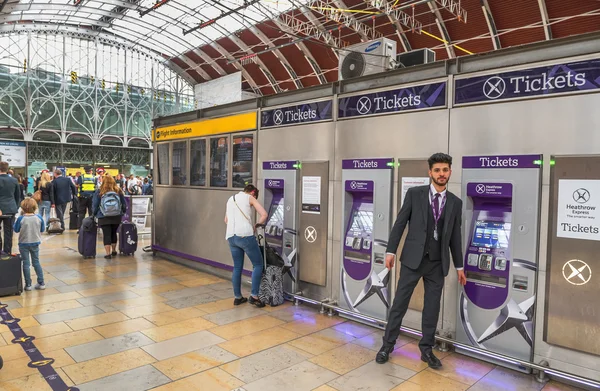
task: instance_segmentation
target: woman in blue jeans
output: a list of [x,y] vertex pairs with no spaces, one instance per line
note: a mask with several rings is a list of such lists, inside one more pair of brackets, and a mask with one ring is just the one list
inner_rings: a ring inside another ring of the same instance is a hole
[[233,288],[235,297],[234,301],[234,305],[239,305],[249,301],[241,294],[241,280],[245,253],[251,261],[253,266],[251,295],[249,299],[250,304],[254,305],[260,308],[265,306],[258,297],[259,289],[264,266],[262,254],[257,241],[254,235],[254,231],[251,220],[252,206],[259,214],[257,225],[264,224],[268,216],[267,212],[257,200],[258,194],[258,189],[252,185],[247,185],[244,190],[229,198],[227,202],[225,221],[227,228],[226,238],[229,244],[234,264],[232,279]]

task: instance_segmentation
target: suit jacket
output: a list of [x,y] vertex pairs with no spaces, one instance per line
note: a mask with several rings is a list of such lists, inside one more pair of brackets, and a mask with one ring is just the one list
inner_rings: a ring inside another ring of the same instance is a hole
[[62,205],[66,204],[76,197],[77,191],[76,187],[70,179],[66,177],[62,177],[55,178],[53,181],[54,203],[57,205]]
[[[407,191],[405,199],[391,232],[386,252],[396,254],[398,247],[406,226],[410,222],[409,230],[401,253],[400,262],[412,269],[418,269],[424,254],[427,232],[428,208],[432,207],[429,201],[429,185],[413,187]],[[462,200],[447,190],[443,225],[441,233],[441,251],[444,276],[448,275],[451,253],[455,268],[463,268],[462,241],[461,237],[462,223]]]
[[16,178],[11,177],[6,174],[2,174],[0,177],[0,209],[4,215],[13,215],[17,213],[21,198],[20,186]]

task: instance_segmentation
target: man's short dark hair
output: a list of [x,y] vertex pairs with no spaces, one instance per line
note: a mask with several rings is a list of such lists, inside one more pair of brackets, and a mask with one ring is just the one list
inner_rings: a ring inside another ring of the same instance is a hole
[[257,199],[259,192],[259,190],[253,185],[250,184],[245,186],[243,192],[246,193],[254,195]]
[[450,155],[443,153],[436,153],[432,155],[431,156],[428,160],[429,169],[432,169],[433,165],[437,163],[445,163],[449,164],[450,168],[452,165],[452,158]]
[[0,172],[7,173],[8,173],[9,167],[9,163],[7,162],[2,161],[1,163],[0,161]]

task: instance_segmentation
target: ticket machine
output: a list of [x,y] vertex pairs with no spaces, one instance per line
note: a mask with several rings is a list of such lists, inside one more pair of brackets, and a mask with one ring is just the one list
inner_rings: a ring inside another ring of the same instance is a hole
[[352,159],[342,161],[342,182],[343,188],[342,203],[343,207],[341,249],[341,281],[340,306],[356,313],[355,319],[361,321],[361,314],[385,321],[392,300],[390,296],[392,280],[392,274],[385,266],[385,253],[393,219],[392,210],[393,159]]
[[268,217],[265,227],[265,234],[267,242],[285,261],[284,291],[288,293],[296,293],[297,269],[297,230],[298,218],[297,214],[298,186],[298,161],[264,161],[263,166],[264,188],[263,205],[268,213]]
[[[521,156],[476,156],[463,158],[462,186],[465,252],[464,257],[464,267],[467,283],[459,292],[457,335],[458,341],[472,346],[528,361],[533,358],[534,322],[536,299],[537,257],[538,252],[541,190],[541,155],[525,155]],[[496,361],[500,364],[527,373],[527,369],[515,363]],[[478,353],[465,348],[457,348],[458,352],[477,357]]]

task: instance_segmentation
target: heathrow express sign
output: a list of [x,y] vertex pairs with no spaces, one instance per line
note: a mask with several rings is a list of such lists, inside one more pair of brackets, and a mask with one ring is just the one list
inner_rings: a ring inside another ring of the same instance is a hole
[[340,98],[338,113],[339,118],[344,118],[366,116],[370,115],[397,112],[403,112],[424,109],[445,107],[446,103],[446,82],[435,83],[405,88]]
[[563,93],[584,92],[600,89],[600,59],[560,64],[475,77],[455,80],[455,105],[481,102],[490,102],[522,98],[545,96],[552,96]]
[[313,102],[270,110],[262,111],[261,120],[261,128],[290,125],[305,123],[330,120],[332,119],[332,109],[333,103],[332,99],[327,101]]

